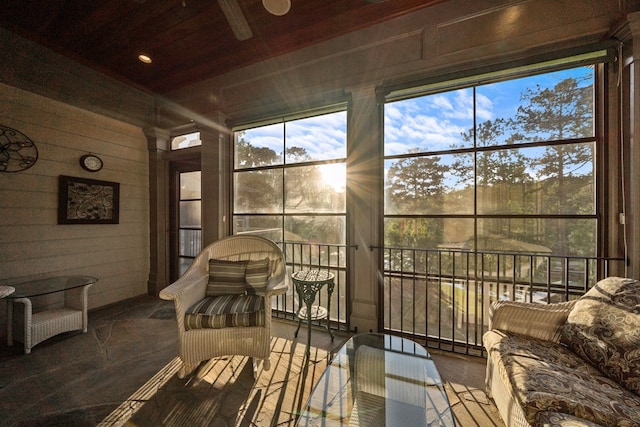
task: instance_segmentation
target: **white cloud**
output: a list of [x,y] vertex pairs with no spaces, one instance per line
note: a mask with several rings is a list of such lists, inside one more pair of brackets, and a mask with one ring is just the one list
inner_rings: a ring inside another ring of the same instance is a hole
[[[468,131],[473,125],[473,92],[469,88],[385,104],[384,109],[385,155],[406,153],[411,149],[434,150],[446,149],[463,143],[461,134]],[[283,148],[283,133],[286,132],[286,146],[304,148],[313,160],[322,160],[346,157],[346,111],[332,114],[302,119],[280,124],[272,125],[248,131],[249,139],[254,146],[268,147],[281,155]],[[494,119],[494,108],[491,99],[485,95],[476,94],[476,113],[479,121]]]
[[337,113],[291,121],[285,124],[280,123],[247,130],[245,139],[256,147],[267,147],[279,154],[283,154],[285,137],[287,148],[294,147],[304,148],[313,160],[322,160],[346,157],[346,111]]
[[493,112],[493,104],[490,98],[486,96],[481,94],[476,94],[476,112],[479,120],[482,121],[492,120],[496,116]]
[[432,99],[433,105],[444,111],[449,111],[453,110],[453,106],[449,99],[446,97],[442,95],[435,95]]
[[461,126],[458,116],[455,111],[460,100],[442,95],[432,96],[392,103],[385,106],[385,154],[389,155],[405,153],[412,149],[417,148],[428,150],[447,149],[453,144],[460,143],[460,133],[467,130],[465,126]]
[[287,148],[294,147],[304,148],[311,157],[315,160],[342,158],[346,157],[346,123],[344,115],[340,114],[330,114],[332,115],[322,116],[291,122],[286,124],[286,140]]

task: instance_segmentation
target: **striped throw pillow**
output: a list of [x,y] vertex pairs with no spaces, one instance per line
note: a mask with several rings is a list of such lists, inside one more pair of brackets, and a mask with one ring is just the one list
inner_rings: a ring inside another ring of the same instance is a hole
[[213,296],[239,294],[245,294],[246,290],[245,277],[245,273],[248,262],[247,260],[239,261],[234,261],[211,259],[209,261],[209,281],[207,286],[206,295]]
[[270,274],[270,258],[266,258],[262,260],[251,261],[247,264],[245,276],[247,287],[247,293],[252,294],[265,293]]

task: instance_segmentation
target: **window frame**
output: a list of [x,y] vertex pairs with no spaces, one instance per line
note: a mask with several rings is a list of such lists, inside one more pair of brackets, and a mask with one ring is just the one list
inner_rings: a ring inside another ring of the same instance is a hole
[[[604,174],[602,161],[605,142],[603,129],[603,116],[607,110],[602,98],[606,90],[606,77],[604,73],[604,63],[611,58],[611,50],[599,50],[594,52],[556,59],[540,63],[495,71],[471,73],[463,76],[451,75],[437,79],[431,79],[418,83],[389,86],[380,90],[378,96],[381,103],[381,115],[385,117],[385,108],[388,103],[463,89],[472,88],[475,96],[475,88],[482,85],[554,72],[589,65],[594,66],[593,93],[593,136],[586,138],[571,138],[555,141],[541,141],[513,144],[508,148],[529,148],[544,147],[557,144],[572,144],[591,141],[594,145],[593,156],[594,213],[590,214],[480,214],[477,210],[478,204],[477,197],[478,193],[476,172],[474,172],[473,197],[473,212],[464,214],[386,214],[386,178],[383,178],[381,205],[381,230],[382,248],[386,245],[386,228],[385,223],[388,218],[416,218],[473,219],[473,229],[474,251],[478,251],[478,220],[490,219],[595,219],[595,246],[593,256],[602,256],[608,251],[602,247],[604,226],[607,222],[606,211],[601,203]],[[412,152],[392,155],[382,154],[382,164],[390,160],[406,159],[448,154],[471,153],[474,157],[474,171],[477,166],[477,153],[495,152],[506,149],[507,145],[476,146],[476,140],[474,136],[473,146],[457,149],[420,152],[418,156]],[[386,143],[383,123],[382,139],[383,151]],[[477,129],[476,117],[474,109],[473,127]]]
[[[236,164],[236,146],[238,133],[246,130],[280,123],[284,124],[283,133],[283,138],[286,136],[286,124],[293,121],[341,112],[345,112],[345,131],[348,126],[349,109],[347,102],[339,102],[330,105],[255,121],[239,124],[232,127],[231,150],[230,162],[231,166],[231,177],[230,206],[232,222],[230,226],[232,235],[236,233],[236,218],[256,216],[280,218],[280,226],[284,241],[285,223],[287,217],[300,216],[329,217],[340,217],[344,218],[345,233],[344,237],[345,241],[340,244],[347,244],[348,236],[348,217],[346,195],[343,210],[339,212],[287,212],[285,176],[287,170],[293,170],[310,166],[318,166],[336,164],[345,164],[346,169],[348,150],[347,146],[348,142],[345,135],[345,157],[332,159],[316,160],[288,163],[284,151],[282,155],[282,162],[277,164],[239,168]],[[235,184],[235,177],[237,172],[249,172],[282,169],[282,182],[283,188],[282,205],[279,213],[243,212],[237,212],[235,204],[236,189]],[[287,147],[286,141],[283,140],[283,150]]]

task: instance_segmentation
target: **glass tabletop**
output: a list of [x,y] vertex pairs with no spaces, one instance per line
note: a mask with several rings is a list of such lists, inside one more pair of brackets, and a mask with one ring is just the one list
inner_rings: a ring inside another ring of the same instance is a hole
[[83,286],[95,283],[98,279],[91,276],[86,276],[74,275],[72,276],[58,276],[32,280],[21,283],[10,285],[16,290],[12,293],[4,298],[8,299],[12,299],[38,296],[58,292]]
[[396,426],[400,427],[439,426],[456,426],[443,384],[435,364],[426,349],[416,342],[399,337],[381,334],[360,334],[349,339],[338,351],[319,380],[298,420],[297,426]]

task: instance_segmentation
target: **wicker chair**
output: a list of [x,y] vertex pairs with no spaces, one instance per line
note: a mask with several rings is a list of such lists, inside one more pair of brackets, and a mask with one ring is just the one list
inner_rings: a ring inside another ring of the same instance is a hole
[[[182,277],[160,292],[160,299],[174,300],[179,334],[179,354],[183,364],[178,374],[181,379],[187,376],[203,361],[226,355],[241,355],[253,358],[254,376],[257,371],[260,361],[264,361],[264,370],[270,370],[270,358],[271,297],[286,292],[287,286],[285,279],[286,267],[281,249],[272,241],[259,236],[247,235],[226,237],[209,245],[198,254]],[[252,261],[263,260],[268,257],[270,266],[266,291],[254,292],[263,299],[264,309],[260,312],[264,319],[260,321],[260,326],[223,326],[200,328],[192,328],[185,320],[185,316],[193,306],[206,298],[210,278],[209,271],[210,260],[240,261]]]

